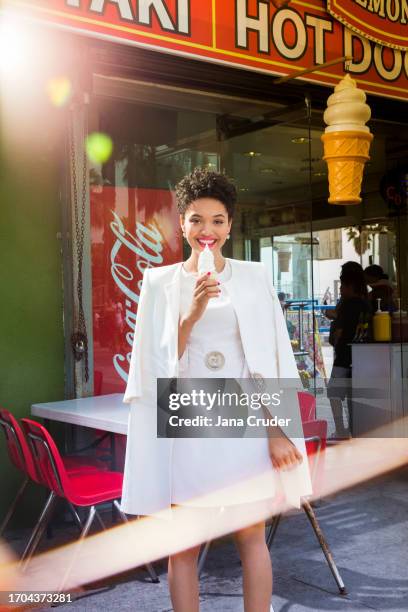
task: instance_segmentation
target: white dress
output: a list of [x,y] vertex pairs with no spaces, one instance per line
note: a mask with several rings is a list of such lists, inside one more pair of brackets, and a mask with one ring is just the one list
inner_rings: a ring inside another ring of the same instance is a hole
[[[274,498],[276,491],[276,479],[268,450],[268,442],[266,436],[256,438],[176,438],[173,445],[172,460],[171,490],[173,504],[199,506],[222,506],[239,504]],[[221,292],[219,296],[209,300],[205,312],[193,328],[188,340],[185,351],[179,363],[179,378],[250,378],[250,373],[246,362],[235,311],[228,292],[228,283],[231,277],[231,268],[228,260],[223,270],[218,276]],[[180,306],[180,314],[183,315],[191,305],[197,274],[186,272],[182,267]],[[225,356],[225,364],[214,372],[205,365],[205,355],[212,351],[219,351]],[[245,480],[268,474],[267,487],[264,479],[262,489],[255,487],[241,487]]]

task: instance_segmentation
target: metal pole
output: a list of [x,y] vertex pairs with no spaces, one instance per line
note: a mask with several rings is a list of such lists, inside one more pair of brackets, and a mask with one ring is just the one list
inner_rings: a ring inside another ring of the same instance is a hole
[[288,81],[313,72],[324,69],[333,65],[343,62],[348,62],[353,60],[353,56],[343,56],[324,63],[312,66],[299,71],[295,74],[291,74],[286,76],[277,78],[273,80],[273,84],[276,85],[284,83]]

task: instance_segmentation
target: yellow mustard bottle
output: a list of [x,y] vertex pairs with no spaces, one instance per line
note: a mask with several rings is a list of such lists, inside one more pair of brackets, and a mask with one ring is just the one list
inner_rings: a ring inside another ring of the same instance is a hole
[[374,341],[381,342],[387,342],[391,341],[392,334],[391,327],[391,317],[388,311],[381,311],[381,298],[377,299],[378,304],[378,308],[373,317],[373,335]]

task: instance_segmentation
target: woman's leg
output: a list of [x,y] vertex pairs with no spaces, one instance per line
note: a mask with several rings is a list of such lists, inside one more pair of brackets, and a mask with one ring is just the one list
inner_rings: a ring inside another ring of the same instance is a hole
[[271,561],[265,538],[265,523],[261,522],[236,532],[234,536],[241,560],[243,573],[244,608],[245,612],[269,612],[271,603],[272,591],[272,568]]
[[171,598],[174,612],[199,612],[199,585],[197,571],[197,562],[200,549],[199,545],[176,554],[169,556],[168,573],[168,579]]

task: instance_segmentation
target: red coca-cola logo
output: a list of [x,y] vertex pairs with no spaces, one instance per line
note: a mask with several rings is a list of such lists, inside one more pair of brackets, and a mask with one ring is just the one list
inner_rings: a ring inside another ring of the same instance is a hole
[[94,394],[104,394],[125,391],[137,318],[137,313],[144,270],[148,267],[160,266],[181,260],[182,250],[177,210],[175,206],[173,193],[165,190],[133,189],[104,186],[101,191],[91,193],[91,242],[93,337]]

